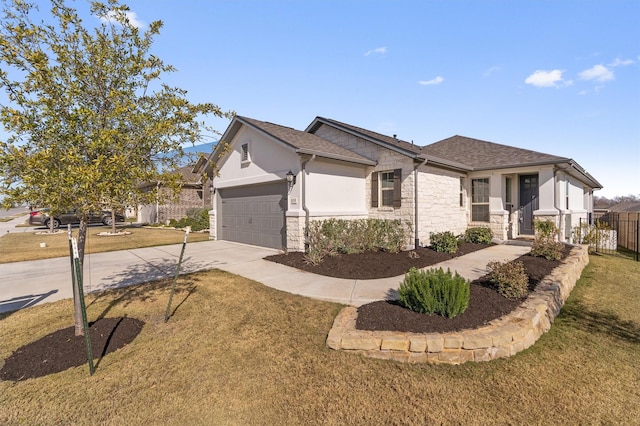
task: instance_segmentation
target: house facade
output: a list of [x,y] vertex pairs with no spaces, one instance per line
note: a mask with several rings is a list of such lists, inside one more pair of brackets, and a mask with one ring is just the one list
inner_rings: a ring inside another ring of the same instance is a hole
[[184,182],[180,192],[175,199],[171,196],[171,191],[163,187],[161,182],[148,182],[140,185],[141,190],[157,190],[160,194],[160,198],[165,201],[161,203],[139,205],[137,208],[137,221],[141,223],[150,223],[154,224],[158,223],[165,224],[172,220],[178,220],[187,217],[187,211],[191,209],[202,208],[210,209],[212,205],[212,192],[209,186],[209,182],[203,180],[202,174],[193,170],[200,167],[203,161],[199,160],[195,165],[182,166],[177,172],[183,177]]
[[[364,218],[401,219],[411,232],[406,244],[407,248],[429,245],[430,233],[448,231],[459,234],[472,225],[489,227],[498,241],[534,235],[533,222],[535,218],[553,219],[561,231],[561,239],[569,240],[572,228],[582,218],[588,220],[593,204],[593,190],[602,186],[574,161],[570,159],[464,137],[456,136],[424,147],[334,120],[318,117],[303,131],[236,115],[215,150],[196,172],[206,171],[212,176],[214,192],[211,213],[211,238],[227,240],[294,251],[305,250],[305,229],[311,221],[333,218],[351,219]],[[207,165],[216,164],[216,171]]]

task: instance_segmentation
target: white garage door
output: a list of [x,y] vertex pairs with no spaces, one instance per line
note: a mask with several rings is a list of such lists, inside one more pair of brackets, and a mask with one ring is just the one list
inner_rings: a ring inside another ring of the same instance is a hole
[[286,246],[286,237],[285,214],[287,203],[287,183],[282,183],[272,184],[256,185],[241,187],[218,189],[220,195],[218,209],[219,214],[218,227],[218,235],[220,239],[261,246],[281,249]]

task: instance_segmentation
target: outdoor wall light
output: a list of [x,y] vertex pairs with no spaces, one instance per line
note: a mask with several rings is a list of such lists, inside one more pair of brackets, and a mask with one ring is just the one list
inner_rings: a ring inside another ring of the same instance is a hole
[[296,177],[292,171],[291,170],[286,174],[286,178],[288,185],[289,189],[290,189],[295,185],[296,181]]

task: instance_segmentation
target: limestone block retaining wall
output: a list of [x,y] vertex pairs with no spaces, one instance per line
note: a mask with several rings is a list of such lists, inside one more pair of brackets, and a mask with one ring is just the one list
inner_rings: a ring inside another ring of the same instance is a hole
[[533,293],[517,308],[509,314],[477,329],[440,334],[428,334],[386,331],[365,331],[356,329],[357,307],[345,307],[337,316],[327,338],[327,345],[333,349],[362,354],[370,357],[389,359],[405,362],[459,364],[469,361],[484,361],[511,356],[533,345],[541,335],[548,331],[589,260],[587,246],[576,246],[562,264],[540,282]]

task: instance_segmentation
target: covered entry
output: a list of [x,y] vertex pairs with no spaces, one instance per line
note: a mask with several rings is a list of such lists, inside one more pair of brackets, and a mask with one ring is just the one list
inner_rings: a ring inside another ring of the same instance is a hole
[[287,206],[287,185],[284,181],[276,183],[219,189],[217,231],[219,239],[273,248],[280,249],[284,248],[286,244],[286,236],[285,213]]
[[519,194],[520,204],[520,222],[519,233],[525,235],[535,235],[534,220],[534,211],[539,209],[539,202],[538,198],[539,194],[538,175],[521,175],[519,182],[520,190]]

